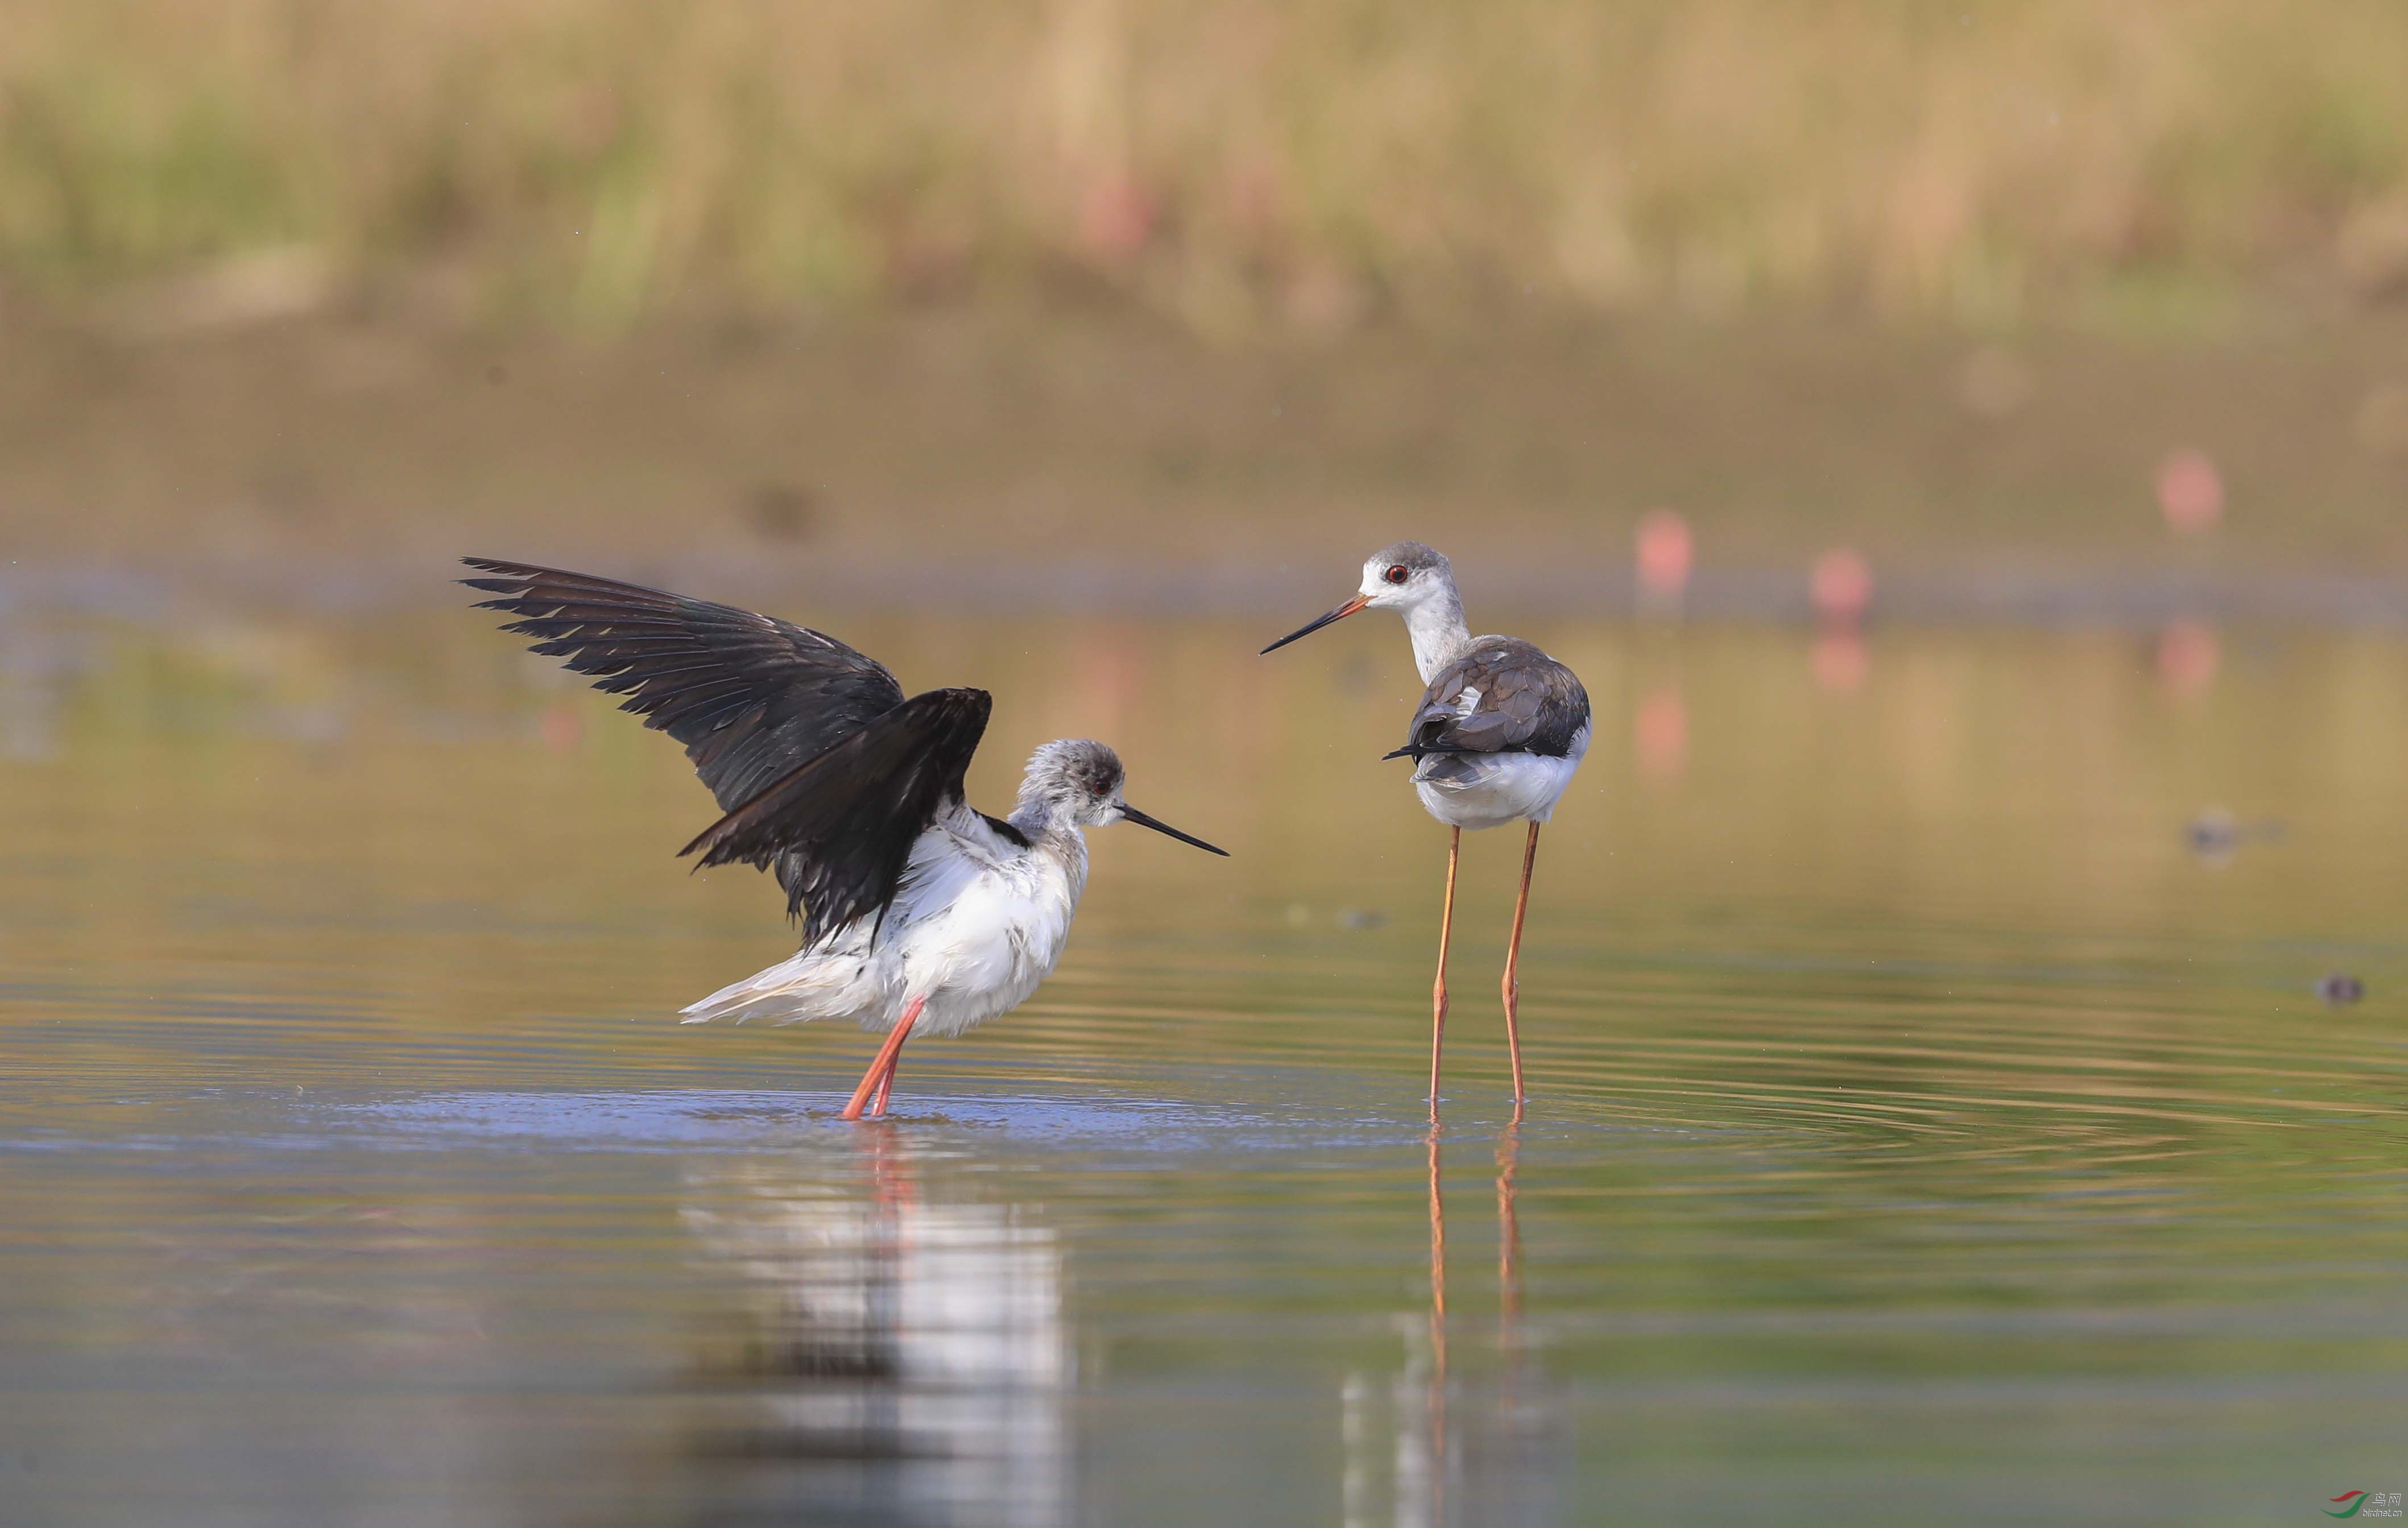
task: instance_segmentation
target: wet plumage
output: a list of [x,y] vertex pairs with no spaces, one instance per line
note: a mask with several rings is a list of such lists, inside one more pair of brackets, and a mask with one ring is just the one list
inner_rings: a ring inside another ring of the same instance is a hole
[[847,1111],[854,1118],[874,1082],[882,1109],[897,1047],[911,1030],[957,1035],[1022,1003],[1058,964],[1087,875],[1083,828],[1128,820],[1220,853],[1126,805],[1119,759],[1099,742],[1062,739],[1036,750],[1010,819],[989,818],[968,804],[964,778],[992,713],[991,696],[977,689],[936,689],[910,698],[885,667],[827,635],[752,612],[583,574],[471,557],[483,576],[462,581],[492,597],[480,605],[518,618],[504,627],[622,699],[622,707],[681,742],[724,814],[683,848],[702,866],[747,863],[773,872],[802,931],[797,954],[689,1007],[686,1021],[847,1018],[893,1034]]

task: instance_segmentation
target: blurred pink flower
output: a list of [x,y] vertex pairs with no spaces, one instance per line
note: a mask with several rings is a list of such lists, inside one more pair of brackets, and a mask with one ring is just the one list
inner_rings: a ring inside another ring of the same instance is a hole
[[1081,250],[1098,264],[1116,267],[1126,264],[1143,251],[1154,230],[1159,209],[1155,197],[1132,176],[1123,170],[1099,174],[1088,183],[1078,214],[1078,237]]
[[1649,510],[1639,521],[1635,536],[1638,578],[1641,593],[1652,600],[1675,601],[1683,594],[1693,569],[1694,545],[1692,534],[1684,517],[1667,507]]
[[2220,474],[2211,459],[2200,450],[2186,448],[2170,452],[2159,464],[2156,481],[2157,501],[2169,526],[2178,533],[2194,534],[2213,528],[2221,521],[2226,494]]
[[1852,627],[1860,621],[1870,604],[1873,591],[1873,577],[1868,562],[1858,553],[1849,549],[1834,549],[1822,553],[1813,564],[1811,578],[1811,597],[1817,618],[1828,625]]

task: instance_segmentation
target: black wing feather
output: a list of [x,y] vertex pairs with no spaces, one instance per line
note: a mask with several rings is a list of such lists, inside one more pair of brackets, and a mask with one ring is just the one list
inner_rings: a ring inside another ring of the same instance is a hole
[[992,702],[982,691],[938,690],[908,701],[889,670],[826,635],[741,609],[589,575],[495,560],[466,557],[466,564],[492,576],[461,580],[496,597],[479,604],[520,618],[503,629],[536,639],[531,650],[561,659],[652,726],[679,740],[726,816],[684,850],[705,850],[704,865],[741,862],[774,869],[809,943],[892,902],[913,840],[963,797],[963,777],[986,724]]
[[597,689],[624,697],[621,707],[680,741],[724,811],[736,808],[774,780],[904,702],[902,688],[882,665],[824,634],[752,612],[590,575],[472,556],[463,562],[495,577],[462,579],[469,587],[500,596],[479,604],[520,618],[503,629],[537,639],[531,650],[592,678]]
[[803,873],[787,883],[791,910],[803,918],[807,948],[829,932],[883,909],[894,898],[914,842],[931,822],[963,803],[965,773],[988,722],[992,699],[984,691],[949,688],[914,696],[771,784],[690,842],[681,853],[701,853],[700,865],[796,864]]
[[[1526,752],[1554,757],[1565,756],[1591,715],[1585,690],[1570,670],[1532,645],[1513,638],[1484,638],[1434,677],[1411,724],[1407,744],[1383,757],[1421,759],[1429,754]],[[1479,693],[1468,709],[1464,703],[1467,690]]]

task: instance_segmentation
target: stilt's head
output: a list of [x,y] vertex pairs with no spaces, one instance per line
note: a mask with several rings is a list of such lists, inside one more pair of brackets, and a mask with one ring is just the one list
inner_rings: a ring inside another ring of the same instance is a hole
[[1027,817],[1076,827],[1101,826],[1123,821],[1134,822],[1219,855],[1227,852],[1173,828],[1129,806],[1124,798],[1125,770],[1113,750],[1101,743],[1084,739],[1062,739],[1040,746],[1031,757],[1022,784],[1015,821]]
[[1455,598],[1455,581],[1449,559],[1426,544],[1409,540],[1393,543],[1366,560],[1358,598],[1369,607],[1407,609],[1434,600]]
[[1394,608],[1405,615],[1410,625],[1424,611],[1439,619],[1441,624],[1461,623],[1461,607],[1450,563],[1444,555],[1421,542],[1405,540],[1385,547],[1365,561],[1359,592],[1342,605],[1262,650],[1266,654],[1365,608]]

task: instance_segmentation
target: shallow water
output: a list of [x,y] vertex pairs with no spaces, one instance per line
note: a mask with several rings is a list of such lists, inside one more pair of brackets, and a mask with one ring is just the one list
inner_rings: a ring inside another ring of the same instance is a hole
[[[911,1047],[886,1124],[833,1119],[873,1046],[854,1031],[678,1026],[675,1008],[786,951],[777,897],[749,870],[688,877],[671,854],[711,813],[676,750],[453,608],[333,619],[182,611],[152,622],[21,614],[0,628],[0,1520],[46,1523],[1009,1523],[2294,1521],[2344,1490],[2408,1490],[2408,1178],[2403,1178],[2408,647],[2376,635],[2222,633],[2208,662],[2123,634],[1879,630],[1861,648],[1773,629],[1569,626],[1531,632],[1588,678],[1599,741],[1542,846],[1523,991],[1533,1105],[1512,1127],[1494,984],[1519,846],[1501,833],[1468,841],[1444,1127],[1433,1137],[1420,1096],[1442,837],[1382,764],[1412,684],[1398,634],[1360,621],[1265,660],[1251,624],[823,620],[921,685],[987,683],[999,702],[974,793],[999,807],[1029,745],[1066,733],[1118,743],[1138,804],[1236,852],[1221,862],[1135,830],[1108,830],[1066,965],[1026,1007],[965,1040]],[[2237,841],[2200,852],[2185,826],[2220,804]],[[2362,978],[2366,1001],[2328,1007],[2312,989],[2332,972]]]

